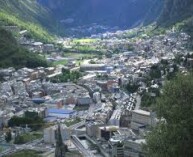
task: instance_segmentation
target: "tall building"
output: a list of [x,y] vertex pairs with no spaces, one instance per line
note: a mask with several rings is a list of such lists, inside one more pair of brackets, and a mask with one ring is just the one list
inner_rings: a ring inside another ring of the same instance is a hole
[[119,140],[112,138],[109,140],[109,144],[112,151],[111,152],[111,156],[114,157],[124,157],[124,147],[123,143]]

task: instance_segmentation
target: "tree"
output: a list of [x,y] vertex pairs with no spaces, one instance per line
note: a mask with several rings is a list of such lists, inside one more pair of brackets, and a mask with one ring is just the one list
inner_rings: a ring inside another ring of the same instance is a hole
[[156,112],[160,121],[157,125],[147,137],[147,142],[145,147],[147,152],[147,156],[150,157],[192,157],[193,155],[193,148],[192,150],[193,144],[193,105],[193,75],[191,74],[185,76],[179,75],[172,81],[166,84],[163,90],[163,94],[158,98],[155,109]]
[[137,91],[139,87],[139,85],[135,84],[127,84],[126,87],[127,91],[131,93],[133,93],[137,92]]
[[6,132],[5,138],[6,142],[10,142],[12,139],[12,137],[11,130],[7,131],[9,132]]

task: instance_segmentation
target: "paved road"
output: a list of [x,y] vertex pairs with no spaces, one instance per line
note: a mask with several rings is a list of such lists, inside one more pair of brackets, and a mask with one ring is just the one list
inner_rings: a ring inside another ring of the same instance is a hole
[[25,144],[19,145],[14,145],[10,148],[2,152],[1,151],[0,157],[4,157],[3,156],[15,153],[15,152],[27,149],[36,149],[34,146],[43,141],[43,139],[39,139],[37,140],[36,140],[29,142]]

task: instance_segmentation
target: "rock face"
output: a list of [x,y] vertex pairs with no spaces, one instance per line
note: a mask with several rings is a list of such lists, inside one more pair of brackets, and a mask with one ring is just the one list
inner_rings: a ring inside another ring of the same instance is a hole
[[88,24],[95,23],[103,25],[114,26],[124,27],[133,26],[143,22],[145,20],[144,19],[148,18],[147,15],[151,9],[151,11],[155,11],[151,8],[156,4],[157,9],[154,15],[156,15],[154,17],[150,17],[154,20],[159,15],[162,7],[157,7],[158,6],[162,6],[162,2],[159,1],[161,0],[53,0],[38,0],[39,3],[45,7],[52,11],[53,15],[59,21],[69,19],[74,19],[74,25],[84,25]]

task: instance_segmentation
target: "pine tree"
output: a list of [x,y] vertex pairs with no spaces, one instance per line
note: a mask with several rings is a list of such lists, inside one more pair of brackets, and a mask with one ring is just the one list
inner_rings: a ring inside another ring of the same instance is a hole
[[5,138],[6,142],[10,142],[12,139],[12,137],[11,130],[7,131],[9,132],[6,132]]

